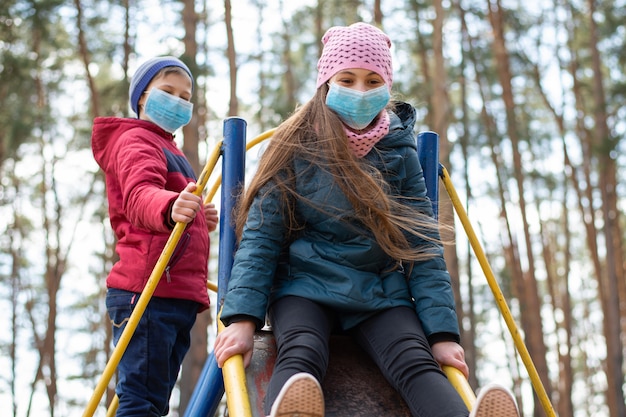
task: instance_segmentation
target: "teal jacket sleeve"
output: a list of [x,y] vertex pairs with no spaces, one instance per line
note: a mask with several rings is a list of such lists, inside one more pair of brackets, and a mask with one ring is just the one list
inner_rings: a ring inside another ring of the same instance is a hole
[[[410,292],[415,304],[416,311],[420,319],[426,335],[430,341],[435,339],[441,340],[440,334],[447,334],[451,338],[459,343],[459,331],[451,280],[443,256],[443,246],[411,236],[412,245],[427,245],[436,256],[428,260],[405,266]],[[409,197],[407,204],[413,205],[420,211],[432,218],[433,214],[431,202],[426,196],[426,188],[421,166],[415,149],[407,147],[404,158],[406,174],[401,192],[403,196]],[[438,232],[434,235],[438,237]]]
[[227,325],[244,315],[253,318],[258,328],[262,327],[265,321],[265,316],[276,268],[285,239],[286,230],[281,200],[276,189],[269,185],[260,190],[251,206],[239,246],[235,254],[227,292],[225,296],[221,316],[221,320]]

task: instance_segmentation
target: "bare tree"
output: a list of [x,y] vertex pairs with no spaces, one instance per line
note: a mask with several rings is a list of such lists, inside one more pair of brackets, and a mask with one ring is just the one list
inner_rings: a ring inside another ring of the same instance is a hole
[[[291,54],[292,41],[289,22],[281,12],[282,33],[281,37],[283,42],[282,49],[282,55],[281,60],[285,70],[283,78],[284,91],[286,107],[290,111],[294,109],[297,103],[296,92],[297,91],[293,66],[293,60]],[[280,10],[283,10],[283,0],[280,0]]]
[[232,9],[230,0],[224,0],[225,13],[224,17],[227,37],[227,56],[229,64],[230,84],[230,95],[228,116],[236,116],[239,112],[239,102],[237,94],[237,57],[233,32],[232,21]]
[[83,64],[86,78],[90,93],[91,105],[91,113],[95,116],[100,115],[99,94],[97,94],[95,82],[94,78],[91,73],[89,66],[91,60],[86,41],[83,26],[83,9],[81,4],[81,0],[74,0],[74,3],[76,11],[76,26],[78,30],[78,40],[79,54]]
[[[445,166],[451,169],[450,158],[450,144],[448,138],[448,131],[450,123],[450,100],[448,94],[448,80],[443,46],[444,26],[447,17],[442,0],[435,0],[433,4],[435,12],[433,23],[432,43],[433,67],[432,73],[433,91],[431,97],[431,111],[428,117],[432,122],[431,129],[439,134],[440,160]],[[444,246],[444,255],[454,290],[455,302],[460,330],[463,328],[464,316],[463,302],[461,296],[461,290],[459,262],[453,229],[442,228],[442,237],[444,241],[449,243]],[[454,224],[454,216],[453,207],[447,193],[441,192],[439,196],[438,206],[441,221],[448,224]],[[471,352],[473,343],[463,338],[463,343]],[[463,330],[460,335],[463,337]]]
[[[184,31],[183,43],[185,50],[182,58],[190,68],[196,79],[193,100],[195,104],[192,120],[189,124],[183,127],[183,133],[184,139],[182,147],[183,151],[198,176],[202,169],[200,162],[199,154],[200,132],[204,130],[206,118],[205,86],[198,83],[198,79],[203,75],[197,62],[198,49],[197,34],[199,19],[196,9],[196,3],[192,0],[181,0],[183,5],[182,16]],[[197,315],[196,321],[191,332],[190,348],[183,361],[179,383],[180,387],[179,413],[183,414],[189,402],[196,383],[199,378],[204,364],[208,356],[208,329],[212,322],[211,310],[207,309]],[[229,15],[229,4],[225,4]]]
[[[535,272],[536,266],[527,212],[527,204],[524,184],[525,180],[520,149],[520,129],[517,118],[517,109],[512,88],[512,76],[509,64],[509,58],[504,34],[505,30],[504,12],[499,0],[488,1],[488,15],[494,34],[493,48],[497,71],[501,86],[506,115],[507,136],[511,142],[514,175],[517,186],[517,195],[523,231],[527,268],[515,282],[518,290],[518,296],[522,307],[520,310],[522,323],[525,333],[528,350],[535,363],[539,375],[549,397],[551,396],[551,389],[546,356],[547,350],[543,337],[543,327],[540,310],[541,306]],[[518,271],[522,270],[518,248],[515,259],[509,259]],[[542,410],[539,402],[535,400],[535,415],[542,415]]]
[[601,293],[604,310],[605,335],[607,346],[606,373],[608,381],[607,400],[611,415],[616,416],[626,415],[626,406],[623,388],[624,380],[620,317],[620,290],[619,281],[624,281],[623,235],[618,215],[617,198],[616,163],[611,154],[617,142],[613,139],[607,122],[607,109],[603,71],[598,45],[598,29],[595,20],[596,4],[595,0],[588,0],[589,44],[593,74],[593,111],[594,127],[591,138],[591,147],[597,160],[598,174],[598,188],[602,201],[603,229],[606,245],[606,265],[605,274],[601,275],[599,282],[604,289]]
[[[22,215],[20,198],[14,198],[12,203],[13,211],[13,216],[12,223],[3,234],[8,240],[11,268],[9,277],[11,285],[10,295],[11,303],[11,315],[10,319],[11,325],[11,340],[8,348],[10,361],[10,379],[9,383],[12,400],[11,408],[11,412],[14,417],[18,416],[18,396],[15,383],[18,359],[17,355],[19,335],[20,329],[18,325],[18,318],[20,301],[19,296],[24,291],[22,280],[22,273],[25,262],[25,258],[24,249],[22,244],[31,229],[31,224],[27,218]],[[21,181],[16,175],[12,174],[10,178],[13,189],[13,197],[20,196]]]
[[[562,312],[564,316],[562,322],[556,324],[562,329],[566,336],[564,341],[559,340],[557,349],[559,356],[558,402],[557,406],[559,415],[573,415],[572,390],[574,379],[571,353],[572,345],[572,325],[571,300],[568,286],[571,256],[571,229],[569,223],[567,195],[568,197],[568,175],[564,174],[562,183],[560,184],[563,188],[561,225],[554,225],[558,230],[552,232],[547,229],[545,223],[541,223],[542,250],[543,260],[546,270],[549,294],[552,302],[553,311],[558,310]],[[565,138],[567,133],[563,115],[559,113],[549,98],[541,82],[543,78],[540,67],[537,63],[531,63],[532,71],[532,76],[540,98],[553,117],[555,124],[562,139],[562,147],[564,159],[564,166],[569,167],[574,174],[570,176],[574,187],[578,190],[576,168],[572,166]],[[559,262],[554,254],[559,250],[563,256],[563,261]],[[563,244],[559,244],[556,234],[560,234],[565,237]],[[535,211],[541,212],[538,206]],[[555,56],[559,57],[558,50]],[[584,209],[580,207],[582,214]],[[564,346],[559,345],[562,341]]]

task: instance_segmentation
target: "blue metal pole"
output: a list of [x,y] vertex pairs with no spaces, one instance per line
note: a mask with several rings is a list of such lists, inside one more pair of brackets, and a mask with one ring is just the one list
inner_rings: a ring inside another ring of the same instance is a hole
[[438,219],[439,173],[439,135],[431,131],[424,131],[417,134],[417,147],[419,160],[423,170],[427,191],[427,195],[431,202],[435,219]]
[[[225,119],[223,129],[224,138],[222,148],[222,173],[219,244],[218,265],[218,291],[216,312],[219,312],[227,287],[233,262],[233,256],[236,246],[236,239],[233,220],[233,212],[239,192],[242,188],[244,183],[246,138],[246,123],[244,119],[232,117]],[[191,397],[184,416],[189,417],[213,417],[224,394],[224,384],[221,370],[218,366],[213,352],[212,351],[204,366]]]
[[195,387],[184,414],[185,417],[214,417],[220,402],[224,394],[224,388],[222,372],[218,366],[213,351],[207,359]]
[[218,259],[218,282],[217,313],[220,308],[227,289],[233,262],[233,255],[236,248],[236,239],[233,218],[233,213],[237,200],[238,195],[244,184],[246,141],[246,129],[247,125],[244,119],[236,117],[231,117],[224,120],[224,128],[223,155],[220,218],[220,247]]

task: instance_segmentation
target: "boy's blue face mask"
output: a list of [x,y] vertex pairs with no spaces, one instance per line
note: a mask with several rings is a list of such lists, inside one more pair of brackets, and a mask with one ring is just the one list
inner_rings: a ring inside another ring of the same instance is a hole
[[152,88],[149,92],[144,107],[144,113],[153,122],[163,129],[170,133],[174,133],[177,129],[189,123],[192,116],[193,104],[188,101],[170,94],[157,88]]
[[331,83],[326,99],[326,105],[338,115],[346,125],[356,130],[361,130],[367,127],[374,119],[385,107],[390,99],[390,93],[386,85],[364,92],[344,87],[335,83]]

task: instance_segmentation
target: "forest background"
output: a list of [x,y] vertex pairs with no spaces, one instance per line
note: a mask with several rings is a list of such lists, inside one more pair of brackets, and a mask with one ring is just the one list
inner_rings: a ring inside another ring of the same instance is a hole
[[[198,173],[210,151],[221,138],[223,118],[235,115],[247,119],[249,139],[275,126],[312,95],[322,35],[329,26],[364,21],[381,26],[393,39],[396,95],[418,107],[418,130],[433,130],[441,134],[441,156],[464,203],[552,403],[559,416],[625,416],[623,343],[626,336],[626,288],[624,254],[626,94],[626,0],[310,0],[306,1],[264,0],[5,0],[0,4],[0,310],[6,313],[0,327],[0,400],[3,416],[78,416],[83,412],[113,347],[104,305],[104,280],[115,258],[102,176],[89,150],[91,127],[94,116],[128,116],[128,82],[139,62],[158,53],[180,56],[198,77],[193,120],[177,139]],[[526,416],[544,416],[482,272],[459,226],[455,245],[445,250],[454,283],[472,387],[496,380],[513,388]],[[172,403],[172,415],[182,415],[211,345],[215,326],[213,309],[200,316]],[[442,194],[442,221],[455,221],[451,207]],[[211,279],[215,280],[217,236],[213,236]],[[112,384],[96,414],[102,417],[112,394]],[[249,152],[251,171],[260,150]]]

